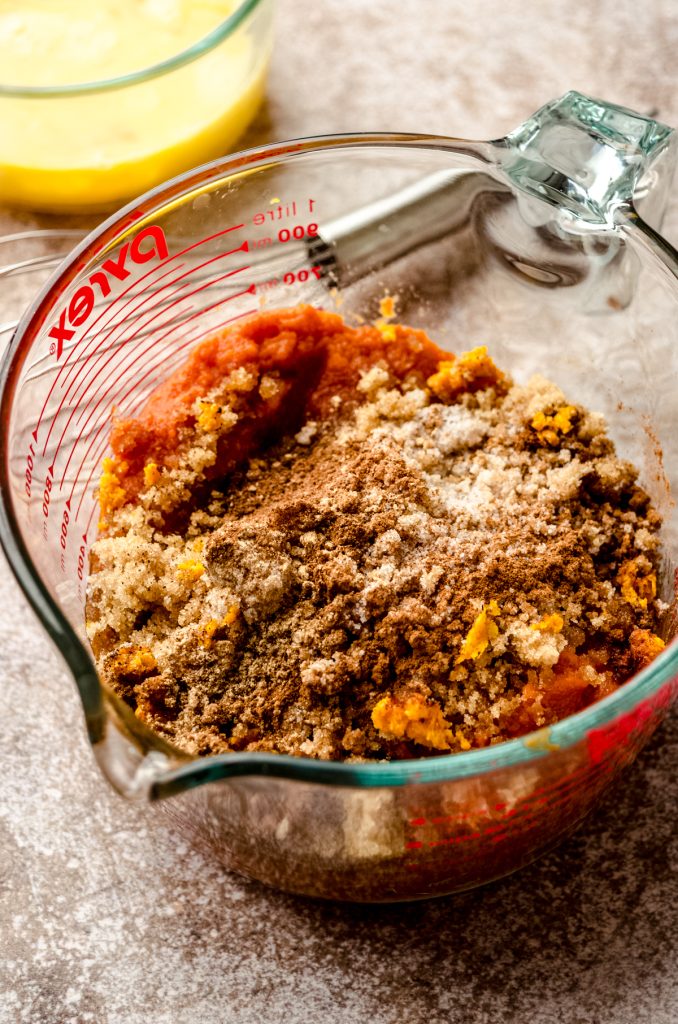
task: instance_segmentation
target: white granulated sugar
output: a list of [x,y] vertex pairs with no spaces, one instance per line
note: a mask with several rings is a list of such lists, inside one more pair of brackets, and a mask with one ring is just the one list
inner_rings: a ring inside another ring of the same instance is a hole
[[430,571],[422,573],[419,578],[420,585],[423,592],[427,594],[432,594],[437,585],[444,576],[444,571],[441,566],[434,566]]
[[575,458],[565,466],[548,470],[546,475],[548,489],[555,501],[565,501],[575,498],[579,490],[582,477],[590,470],[582,464],[578,458]]
[[493,417],[489,414],[484,414],[477,410],[471,410],[460,404],[448,406],[431,406],[420,414],[422,424],[426,429],[427,421],[431,418],[429,410],[440,410],[442,423],[433,431],[433,438],[438,448],[443,455],[449,455],[463,449],[475,448],[481,444],[491,429]]
[[362,393],[369,395],[385,387],[390,382],[390,376],[387,370],[377,364],[366,371],[361,371],[359,383],[357,385],[357,390]]
[[635,538],[636,546],[643,551],[650,550],[653,545],[653,535],[645,528],[641,528],[636,531]]
[[551,667],[557,662],[561,652],[567,644],[566,638],[561,634],[553,634],[532,629],[528,626],[518,621],[514,621],[507,630],[507,635],[521,659],[526,663],[535,667]]
[[295,439],[298,444],[306,446],[311,444],[317,433],[319,428],[317,422],[310,420],[301,428],[295,436]]
[[301,668],[301,680],[303,684],[313,687],[327,683],[334,673],[336,669],[336,662],[332,659],[323,658],[312,661]]

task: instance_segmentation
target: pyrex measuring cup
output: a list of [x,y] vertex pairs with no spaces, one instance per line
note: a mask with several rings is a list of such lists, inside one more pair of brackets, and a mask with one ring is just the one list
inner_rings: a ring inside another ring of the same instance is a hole
[[[96,487],[113,409],[130,416],[198,339],[260,308],[307,302],[340,309],[347,318],[373,317],[385,292],[397,297],[399,319],[427,330],[438,343],[457,351],[483,343],[516,378],[544,371],[575,399],[605,413],[620,453],[641,467],[643,483],[665,516],[662,597],[672,601],[677,518],[668,492],[678,484],[678,319],[677,254],[655,232],[673,173],[674,137],[668,128],[630,112],[572,93],[545,107],[504,139],[487,144],[427,136],[369,135],[314,139],[252,151],[199,168],[146,195],[103,224],[64,262],[22,320],[4,363],[2,542],[21,585],[70,666],[80,692],[95,755],[106,777],[129,798],[166,801],[168,829],[180,828],[207,842],[226,865],[281,888],[314,895],[355,900],[400,900],[453,892],[495,878],[524,865],[570,830],[648,738],[675,693],[678,647],[675,642],[632,681],[592,708],[523,739],[455,755],[389,763],[333,763],[246,752],[190,760],[148,731],[98,680],[86,643],[83,616],[89,552],[97,525]],[[675,626],[670,612],[665,627],[668,641]]]

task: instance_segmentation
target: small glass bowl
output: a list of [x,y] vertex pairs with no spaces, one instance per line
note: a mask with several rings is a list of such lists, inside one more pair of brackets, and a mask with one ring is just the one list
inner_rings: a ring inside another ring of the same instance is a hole
[[0,203],[55,212],[96,212],[110,209],[186,169],[228,151],[250,123],[262,101],[272,44],[273,0],[242,0],[233,13],[204,37],[167,60],[108,80],[52,86],[0,84]]

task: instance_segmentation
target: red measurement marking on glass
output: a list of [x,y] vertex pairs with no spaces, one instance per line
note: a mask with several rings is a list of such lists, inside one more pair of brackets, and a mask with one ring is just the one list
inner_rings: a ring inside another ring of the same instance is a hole
[[[137,408],[145,403],[147,396],[131,403],[128,408],[122,409],[122,403],[132,392],[137,390],[139,386],[148,376],[152,372],[153,366],[145,376],[137,380],[131,388],[122,396],[118,410],[119,415],[130,415]],[[94,473],[97,471],[99,459],[108,446],[108,438],[103,443],[93,457],[93,466],[82,492],[76,512],[76,520]],[[93,447],[102,430],[110,424],[106,417],[93,438],[78,468],[69,500],[71,500],[81,473]],[[221,327],[250,315],[254,311],[250,309],[212,328],[204,333],[209,334]],[[203,310],[198,311],[197,315],[216,307],[231,298],[235,298],[239,296],[231,296]],[[174,351],[178,352],[196,339],[190,338]],[[255,293],[255,288],[253,284],[241,294]]]
[[[244,228],[242,223],[223,230],[196,242],[174,254],[167,259],[155,265],[147,272],[124,289],[120,294],[113,298],[87,328],[83,334],[68,352],[54,379],[41,409],[36,426],[33,432],[34,439],[37,443],[38,431],[48,403],[54,388],[65,370],[73,353],[79,348],[91,330],[105,315],[111,311],[115,304],[137,286],[158,270],[196,248],[228,233]],[[66,385],[72,369],[75,364],[71,364],[68,374],[62,386]],[[110,324],[110,319],[115,313],[114,311],[106,322]]]
[[[69,376],[64,381],[61,387],[66,389],[64,393],[64,398],[68,396],[72,386],[77,380],[79,375],[85,366],[91,366],[92,359],[116,327],[122,322],[119,318],[129,304],[139,297],[136,293],[116,311],[116,322],[108,333],[103,337],[102,341],[88,352],[82,352],[80,358],[73,363],[69,371]],[[185,264],[181,263],[176,266],[171,267],[166,273],[159,276],[153,283],[153,290],[150,294],[146,294],[144,298],[131,312],[132,313],[149,301],[150,298],[154,298],[177,280],[179,280],[181,275],[174,277],[160,288],[156,287],[160,282],[170,275],[183,268]],[[104,334],[105,328],[111,323],[110,318],[102,329],[94,334],[90,340],[93,342]],[[75,374],[71,379],[70,374]]]
[[[496,834],[488,836],[489,842],[494,845],[516,837],[517,834],[521,836],[539,826],[544,824],[544,815],[532,815],[534,816],[518,819],[516,828],[497,830]],[[555,803],[551,806],[556,807],[561,803],[569,802],[569,797],[568,800]]]
[[[37,444],[38,431],[48,402],[53,390],[57,383],[68,359],[68,354],[67,358],[59,368],[46,397],[38,418],[37,424],[31,434]],[[145,211],[140,208],[122,219],[118,225],[118,230],[121,231],[145,216]],[[77,275],[84,265],[76,262],[73,266],[69,267],[63,278],[64,287],[72,283]],[[108,243],[104,236],[90,248],[91,259],[100,254]],[[47,320],[51,316],[54,306],[50,310],[42,313],[35,325],[36,332],[43,328]]]
[[[138,292],[131,295],[129,299],[121,306],[113,311],[100,330],[92,334],[89,345],[79,353],[83,359],[74,361],[71,365],[61,387],[67,389],[66,394],[70,390],[74,373],[76,378],[82,367],[100,346],[90,349],[91,343],[101,336],[105,329],[114,317],[119,318],[123,311],[139,296]],[[90,325],[76,344],[81,345],[83,340],[105,313],[110,311],[112,306],[116,306],[122,297],[172,260],[167,260],[155,266],[140,278],[136,280],[115,299],[102,312]],[[184,264],[180,263],[176,266],[172,266],[157,278],[153,283],[154,288],[161,280],[183,268]],[[155,289],[152,294],[156,294]]]
[[[73,397],[73,402],[71,411],[52,456],[51,468],[53,468],[56,459],[66,433],[74,416],[79,411],[77,392]],[[54,416],[48,432],[42,454],[44,458],[52,431],[56,423],[57,418],[66,401],[68,396],[68,391],[63,396]],[[115,357],[115,352],[111,357],[110,353],[106,353],[108,356],[108,361]],[[81,398],[85,395],[86,387],[80,396]],[[85,406],[85,410],[89,404],[89,400]],[[86,362],[90,357],[88,356]]]
[[[451,815],[427,819],[414,819],[408,823],[414,827],[419,827],[427,825],[432,825],[436,826],[446,824],[462,823],[468,821],[488,817],[491,813],[489,809],[479,809],[474,811],[462,812],[456,815]],[[515,808],[507,812],[504,816],[508,818],[518,813]]]
[[[71,459],[76,448],[81,438],[97,409],[101,407],[106,401],[107,397],[113,392],[118,381],[146,354],[161,343],[166,337],[172,333],[175,328],[173,326],[169,331],[159,337],[153,339],[150,344],[136,354],[132,360],[125,363],[119,363],[114,365],[101,383],[99,390],[100,391],[103,384],[110,378],[112,373],[117,369],[119,372],[99,398],[94,404],[88,403],[85,408],[85,412],[89,407],[90,411],[72,447],[60,482],[60,490],[63,489],[64,482]],[[223,302],[229,301],[251,292],[254,285],[249,288],[220,300]],[[211,283],[229,278],[249,268],[245,267],[230,272]],[[209,285],[205,285],[171,304],[173,306],[208,286]],[[106,419],[108,419],[108,412],[103,412]],[[133,390],[138,386],[138,382],[134,383]],[[63,441],[64,433],[59,442]],[[203,310],[198,310],[198,315]],[[187,320],[193,319],[190,316]],[[166,322],[160,326],[165,326]]]
[[[167,272],[156,279],[152,284],[153,291],[145,294],[144,298],[130,311],[130,315],[143,306],[151,298],[155,298],[166,288],[186,275],[179,274],[160,288],[156,287],[160,281],[184,267],[185,263],[181,263],[176,266],[171,267]],[[124,312],[133,301],[139,297],[139,293],[135,293],[115,311],[116,322],[111,329],[111,333],[122,322],[120,318]],[[91,343],[102,336],[111,322],[111,316],[101,328],[91,336]],[[100,344],[91,349],[87,356],[89,360],[100,347]],[[74,363],[71,368],[71,373],[76,369],[77,363]],[[69,383],[67,378],[62,386],[66,387]],[[110,335],[106,334],[104,340]]]
[[[493,841],[498,841],[502,838],[533,827],[534,823],[544,820],[543,809],[551,811],[572,803],[573,790],[579,786],[579,779],[576,786],[572,785],[558,792],[559,799],[551,799],[541,798],[537,801],[531,801],[518,808],[514,808],[500,821],[496,824],[480,831],[460,836],[450,836],[435,840],[412,840],[408,848],[417,849],[468,841],[474,838],[490,838],[494,837]],[[452,823],[454,819],[450,819],[444,823]],[[431,819],[430,824],[434,823],[435,819]]]
[[[100,373],[117,356],[117,351],[112,354],[107,350],[101,353],[97,358],[93,358],[98,350],[110,339],[114,332],[124,326],[124,321],[115,323],[83,361],[73,379],[63,395],[49,431],[43,451],[44,456],[56,418],[67,399],[72,386],[76,383],[81,372],[87,367],[87,372],[73,394],[72,400],[73,408],[55,451],[52,461],[53,465],[64,436],[77,409],[78,403]],[[220,254],[172,279],[150,296],[146,296],[134,308],[131,313],[146,305],[149,312],[157,308],[160,303],[156,302],[148,306],[149,301],[177,282],[184,280],[211,263],[241,251],[247,251],[249,243],[245,242],[239,247]],[[186,298],[210,286],[239,271],[235,271],[213,280],[169,303],[143,322],[137,322],[134,326],[134,332],[145,330],[154,320]],[[184,285],[180,284],[166,295],[165,300],[178,293]],[[119,347],[125,343],[124,339],[118,337]]]
[[[77,379],[81,371],[87,366],[91,365],[90,360],[100,346],[96,346],[88,355],[84,356],[80,366],[77,361],[72,364],[67,377],[62,384],[62,388],[67,388],[62,394],[59,405],[52,419],[48,433],[44,443],[42,455],[45,456],[47,446],[48,446],[52,431],[55,425],[57,418],[67,399],[71,389],[72,385]],[[174,272],[177,268],[173,267],[157,280],[161,280],[169,274]],[[77,371],[74,378],[72,380],[70,385],[68,382],[68,378],[73,370]],[[75,403],[76,399],[74,395],[73,403],[75,409]],[[66,366],[64,362],[64,366],[62,369]],[[179,265],[183,267],[183,264]],[[50,389],[50,395],[52,390]],[[43,411],[44,413],[44,406]],[[56,458],[56,451],[55,456]]]
[[87,523],[85,529],[84,534],[85,542],[89,532],[93,518],[97,510],[98,506],[96,502],[95,502],[90,512]]
[[454,836],[436,840],[429,841],[426,845],[430,848],[447,845],[454,845],[460,843],[471,841],[475,841],[482,837],[482,832],[476,832],[459,836]]
[[[115,358],[130,341],[134,340],[137,334],[141,330],[145,330],[154,320],[186,299],[211,286],[219,282],[227,279],[251,268],[245,266],[229,272],[220,277],[211,280],[198,288],[186,293],[164,307],[146,321],[143,325],[135,324],[130,335],[126,338],[118,339],[119,345],[117,352],[107,358],[104,362],[99,370],[94,374],[89,383],[90,387],[94,383],[106,367],[112,364]],[[111,368],[104,378],[99,381],[95,395],[99,393],[104,383],[109,380],[111,375],[117,367],[112,365]],[[156,336],[153,342],[143,350],[141,354],[143,354],[166,337],[167,333],[159,338]],[[159,324],[156,330],[161,330],[174,319],[174,315]],[[92,399],[90,399],[85,407],[82,411],[76,425],[76,429],[86,412],[87,406],[91,403]],[[167,298],[179,291],[181,287],[168,294]],[[139,359],[138,355],[128,366],[132,365]],[[109,387],[104,394],[109,393],[111,389]],[[200,265],[203,266],[207,265],[207,263]],[[124,361],[125,356],[121,357]],[[119,378],[117,377],[115,383]]]
[[[100,350],[110,339],[112,343],[121,342],[122,338],[113,339],[112,337],[117,330],[124,329],[125,321],[139,310],[146,306],[144,313],[151,312],[156,309],[160,303],[164,303],[167,299],[181,290],[182,285],[172,290],[161,300],[155,301],[161,293],[178,282],[189,278],[200,270],[214,262],[224,259],[238,252],[247,252],[249,247],[246,240],[241,246],[217,255],[202,263],[173,278],[159,289],[154,290],[152,294],[145,296],[129,313],[124,319],[118,319],[89,353],[87,360],[89,364],[89,370],[85,379],[94,380],[97,374],[91,377],[91,371],[97,363],[103,358],[103,366],[107,363],[107,352],[102,352],[96,361],[91,360],[95,353]],[[172,305],[165,306],[153,316],[143,322],[139,320],[134,326],[135,333],[145,329],[154,319]],[[76,381],[85,364],[82,363],[72,382]],[[139,296],[134,295],[125,306]],[[74,397],[74,404],[78,400]],[[81,394],[85,392],[83,387]],[[104,332],[99,332],[99,336]]]
[[[84,486],[76,512],[76,519],[95,473],[98,469],[101,459],[109,445],[109,440],[106,436],[92,456],[93,467]],[[149,395],[145,395],[137,401],[132,403],[125,409],[120,408],[120,412],[132,417],[146,402]],[[147,379],[149,375],[159,364],[155,363],[143,377],[136,381],[132,388],[122,397],[121,402],[133,392],[137,390],[140,383]],[[98,429],[81,463],[78,475],[88,458],[92,446],[104,427],[108,425],[107,419]],[[161,360],[165,368],[148,382],[152,386],[156,380],[166,377],[167,361]],[[223,322],[222,326],[238,320],[252,312],[248,311]],[[78,477],[76,475],[67,504],[69,507],[78,482]],[[177,352],[191,343],[195,339],[191,338],[182,345],[178,347]]]
[[590,771],[590,767],[587,763],[583,763],[573,771],[563,776],[554,783],[548,784],[534,789],[530,795],[530,800],[545,796],[547,797],[566,788],[570,788],[578,783],[581,777],[588,775]]
[[489,815],[489,809],[485,808],[481,808],[465,812],[460,812],[456,815],[451,815],[433,818],[431,820],[431,824],[436,825],[452,822],[458,822],[472,820]]
[[[202,308],[184,320],[181,326],[221,305],[233,299],[241,297],[246,294],[255,294],[256,286],[252,285],[246,289],[232,296],[228,296],[207,307]],[[204,332],[202,336],[210,336],[227,324],[250,314],[253,310],[249,310],[237,316],[230,318],[219,325],[212,326]],[[179,335],[177,341],[182,340],[182,345],[173,346],[173,354],[178,353],[188,345],[197,341],[201,337],[200,332],[184,341],[187,335]],[[130,389],[120,398],[121,402],[146,379],[147,374],[134,382]],[[161,341],[174,331],[174,327],[158,340]]]
[[[120,311],[113,309],[121,299],[155,272],[180,258],[195,249],[234,230],[242,229],[243,223],[223,230],[196,242],[174,254],[153,267],[149,271],[133,282],[118,295],[110,303],[88,327],[77,343],[82,343],[90,332],[107,312],[111,314],[102,326],[101,330],[94,335],[91,340],[99,336],[114,316],[118,316]],[[137,296],[133,294],[124,307]],[[170,272],[177,269],[177,266],[171,268]],[[64,387],[68,382],[68,377],[64,382]]]
[[[157,377],[167,376],[168,371],[173,368],[180,361],[177,356],[190,345],[195,344],[203,338],[211,336],[226,326],[251,314],[253,310],[249,310],[234,317],[229,318],[201,332],[180,335],[176,340],[182,343],[173,345],[171,357],[167,358],[164,354],[160,359],[151,364],[144,375],[136,380],[132,386],[122,397],[120,401],[124,401],[133,391],[137,390],[140,384],[148,381],[149,374],[162,365],[164,370]],[[153,377],[149,383],[153,383]]]
[[[122,409],[122,402],[146,380],[151,372],[162,363],[166,370],[168,363],[163,357],[159,362],[152,365],[144,376],[136,380],[133,386],[122,396],[118,410],[128,416],[132,416],[147,400],[147,395],[132,403],[126,408]],[[93,468],[85,485],[76,514],[79,512],[83,500],[95,471],[99,465],[100,460],[109,445],[106,437],[92,456]],[[87,451],[74,481],[69,500],[71,500],[78,482],[78,476],[84,464],[87,460],[92,446],[104,427],[109,423],[105,418],[96,433]],[[165,376],[166,372],[160,372],[148,383],[153,384],[155,380]],[[245,313],[238,315],[225,323],[232,322],[249,314]],[[175,351],[185,347],[194,339],[189,340]]]
[[489,815],[490,812],[488,808],[479,808],[476,810],[471,810],[451,815],[447,815],[428,819],[424,817],[414,818],[409,821],[409,825],[413,827],[420,827],[426,825],[437,825],[449,823],[466,821]]
[[[113,364],[125,345],[134,335],[122,342],[114,354],[109,356],[102,366],[101,371],[105,370],[107,366],[111,367],[108,373],[99,384],[95,396],[100,393],[103,385],[111,376],[115,369],[120,369],[120,372],[113,382],[100,396],[97,401],[93,403],[93,397],[88,400],[80,414],[76,427],[82,422],[82,418],[89,408],[89,414],[73,446],[64,469],[59,489],[63,489],[66,474],[74,451],[95,411],[106,398],[122,375],[144,354],[159,344],[172,332],[173,328],[161,336],[157,337],[130,362],[124,365],[125,355],[118,364]],[[165,307],[146,322],[145,326],[171,308],[193,295],[209,286],[250,268],[244,267],[231,271],[192,291],[187,293]],[[69,426],[75,414],[78,410],[78,406],[74,405],[55,450],[52,462],[53,466]],[[247,292],[243,291],[227,298],[222,301],[238,297]],[[160,329],[167,324],[173,317],[159,325]],[[90,384],[96,379],[96,374]]]
[[[166,377],[168,369],[178,363],[177,354],[200,338],[200,334],[192,334],[182,344],[173,348],[174,357],[168,361],[164,356],[152,365],[142,377],[137,379],[130,389],[121,397],[118,411],[128,416],[132,416],[147,401],[148,393],[125,409],[122,409],[122,402],[143,383],[147,381],[148,385],[154,385],[155,381]],[[203,333],[203,336],[208,336],[226,326],[251,314],[254,310],[249,310],[221,322]],[[98,465],[98,461],[105,451],[108,445],[108,439],[105,439],[93,456],[94,462],[94,467],[85,487],[85,492]],[[164,368],[148,381],[149,376],[160,364]],[[78,482],[78,475],[76,475],[69,500],[70,502]],[[100,434],[107,421],[104,421],[93,440]],[[91,443],[80,468],[87,459],[92,445]],[[181,338],[186,338],[184,334]]]
[[[504,818],[512,818],[520,815],[535,806],[553,804],[553,797],[568,794],[580,784],[582,778],[590,774],[591,770],[589,764],[583,764],[551,786],[545,786],[535,789],[529,798],[525,800],[519,808],[515,807],[507,811],[508,804],[504,802],[493,805],[493,810],[497,812],[505,811]],[[491,812],[487,809],[479,809],[474,812],[463,812],[458,815],[454,815],[432,818],[419,817],[410,819],[408,823],[411,827],[418,827],[465,821],[470,818],[487,816]]]
[[[417,840],[406,843],[406,849],[430,849],[459,844],[473,840],[487,841],[493,845],[529,831],[542,824],[545,816],[543,812],[534,813],[534,808],[528,808],[531,813],[519,814],[509,822],[502,821],[493,826],[480,831],[459,836],[452,836],[426,842]],[[547,805],[550,812],[566,805],[572,806],[572,795],[569,791],[565,796]]]
[[[120,369],[120,363],[112,367],[111,374],[116,369],[120,370],[118,375],[107,390],[95,404],[88,403],[85,410],[90,409],[89,414],[72,446],[68,459],[64,468],[62,477],[60,483],[60,490],[63,489],[65,479],[71,459],[89,424],[98,407],[104,402],[106,395],[111,392],[121,377],[126,374],[129,369],[136,360]],[[139,354],[138,358],[161,343],[167,335],[167,334],[157,338]],[[102,411],[103,419],[102,426],[109,422],[109,414],[105,407]],[[137,387],[136,381],[133,390]],[[97,426],[95,421],[93,427]],[[111,376],[109,374],[106,379]]]

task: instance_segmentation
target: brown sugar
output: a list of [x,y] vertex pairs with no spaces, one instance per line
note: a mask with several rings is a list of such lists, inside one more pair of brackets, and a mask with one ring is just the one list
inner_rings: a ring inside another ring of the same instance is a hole
[[[251,351],[247,364],[222,365],[225,376],[183,405],[171,458],[159,443],[146,450],[139,443],[151,420],[128,426],[134,444],[119,444],[105,482],[115,496],[92,554],[87,626],[101,675],[151,727],[192,755],[235,750],[262,750],[329,759],[398,758],[463,751],[510,738],[554,722],[607,695],[660,652],[663,643],[656,635],[663,606],[656,596],[659,521],[631,465],[617,458],[601,418],[568,401],[554,385],[539,376],[517,387],[480,348],[454,359],[423,336],[398,326],[395,341],[375,329],[350,358],[351,328],[329,313],[336,350],[317,324],[300,363],[258,364]],[[277,436],[247,433],[248,424],[264,422],[261,404],[281,393],[303,395],[302,416],[276,415]],[[233,433],[238,460],[219,454]],[[277,324],[289,333],[292,317],[283,310]],[[269,342],[274,335],[275,314],[265,314]],[[309,352],[315,353],[312,380],[304,376]]]

